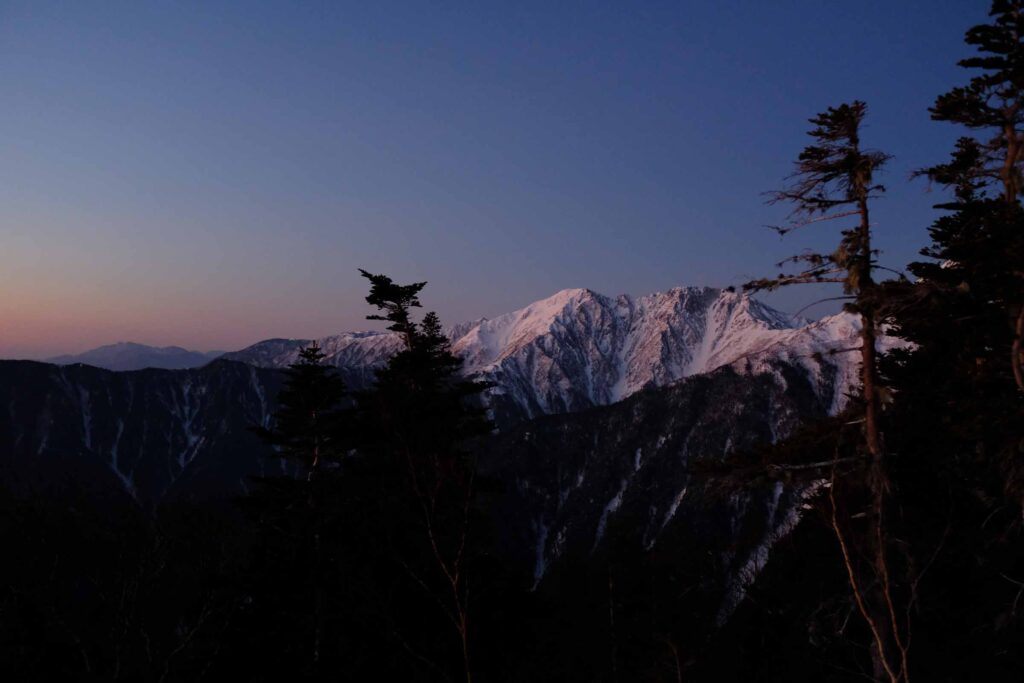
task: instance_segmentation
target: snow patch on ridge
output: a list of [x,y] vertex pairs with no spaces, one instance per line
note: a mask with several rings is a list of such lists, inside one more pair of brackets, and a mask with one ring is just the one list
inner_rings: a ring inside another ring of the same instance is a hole
[[766,514],[767,529],[760,543],[754,548],[740,567],[732,572],[725,593],[725,597],[716,618],[716,624],[721,627],[734,612],[766,565],[773,547],[793,530],[802,518],[802,514],[808,507],[807,502],[816,495],[828,482],[824,479],[818,479],[800,488],[792,495],[793,500],[786,506],[780,505],[785,487],[781,481],[775,483]]

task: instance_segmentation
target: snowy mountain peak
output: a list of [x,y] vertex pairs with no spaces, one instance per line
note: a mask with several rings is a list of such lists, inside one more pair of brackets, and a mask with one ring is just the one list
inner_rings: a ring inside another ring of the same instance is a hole
[[556,324],[570,322],[581,307],[607,299],[587,289],[565,289],[545,299],[533,303],[522,309],[490,319],[482,319],[454,340],[454,350],[463,356],[470,367],[479,368],[496,362],[516,352],[539,337],[551,331]]
[[[831,349],[850,346],[859,328],[851,316],[837,315],[814,324],[782,313],[745,293],[708,287],[680,287],[635,298],[627,294],[612,298],[584,288],[566,289],[507,314],[450,327],[453,350],[464,358],[466,372],[495,383],[489,398],[497,413],[521,417],[567,412],[615,402],[647,387],[666,385],[692,375],[706,373],[729,364],[745,371],[765,371],[778,359],[804,367],[838,408],[856,374],[848,354],[832,354]],[[373,381],[373,372],[401,347],[399,336],[386,332],[357,332],[317,339],[331,363],[341,368],[350,386],[365,385]],[[269,340],[224,357],[266,367],[283,367],[293,362],[308,340]]]

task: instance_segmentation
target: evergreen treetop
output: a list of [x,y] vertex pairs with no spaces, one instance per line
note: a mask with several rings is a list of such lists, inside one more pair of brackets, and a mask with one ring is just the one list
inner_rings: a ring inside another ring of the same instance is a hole
[[386,275],[372,274],[360,268],[360,274],[371,282],[371,290],[366,299],[368,303],[382,311],[382,314],[369,314],[366,319],[390,322],[388,330],[397,332],[402,335],[407,347],[411,347],[416,331],[416,324],[412,321],[409,309],[421,307],[418,297],[419,292],[426,286],[426,282],[413,283],[408,285],[397,285]]
[[279,456],[297,462],[312,475],[319,470],[330,460],[337,460],[343,451],[341,425],[344,415],[342,405],[346,395],[345,385],[334,369],[324,364],[325,355],[314,341],[310,346],[302,349],[297,360],[285,372],[287,376],[286,384],[279,394],[279,408],[274,417],[272,428],[259,428],[255,431],[267,442],[277,448]]
[[979,156],[972,172],[974,177],[1003,183],[1005,201],[1015,202],[1021,186],[1020,164],[1022,151],[1020,127],[1024,121],[1024,17],[1022,0],[994,0],[990,13],[992,23],[975,26],[966,32],[965,43],[977,48],[979,55],[958,61],[959,66],[982,71],[963,86],[959,86],[939,96],[930,111],[934,120],[958,123],[972,129],[993,129],[993,135],[988,140],[976,142]]
[[870,229],[867,221],[868,201],[884,192],[884,186],[874,183],[874,177],[890,157],[882,152],[862,149],[859,130],[867,110],[866,104],[860,100],[832,107],[809,120],[814,127],[807,134],[815,140],[799,154],[789,187],[769,194],[771,203],[785,202],[792,205],[791,222],[785,226],[772,226],[780,235],[816,223],[853,216],[861,217],[860,225],[842,231],[838,247],[832,254],[812,253],[798,254],[778,264],[804,264],[803,270],[795,273],[781,273],[775,277],[754,280],[743,285],[746,290],[772,290],[785,285],[811,283],[841,283],[848,295],[870,284],[873,253],[870,247]]

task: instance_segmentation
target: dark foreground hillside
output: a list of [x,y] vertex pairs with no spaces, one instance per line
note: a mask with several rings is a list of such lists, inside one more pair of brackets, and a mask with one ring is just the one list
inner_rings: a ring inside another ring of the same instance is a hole
[[[0,605],[5,669],[39,680],[92,674],[97,679],[188,680],[234,674],[267,681],[300,661],[304,612],[300,585],[270,584],[279,552],[238,502],[252,475],[283,471],[270,450],[248,430],[274,411],[280,374],[223,361],[199,370],[113,373],[82,366],[63,368],[34,363],[2,363],[4,393],[2,539],[12,561],[3,564],[4,599]],[[692,666],[696,652],[730,621],[769,558],[799,519],[815,484],[736,474],[727,460],[826,412],[811,387],[784,391],[775,375],[744,377],[725,369],[594,411],[534,421],[481,440],[476,447],[489,515],[480,613],[479,668],[491,680],[589,679],[608,675],[608,648],[618,651],[614,667],[627,671],[649,655],[667,673]],[[151,485],[127,487],[119,472],[152,472]],[[415,661],[398,652],[392,671],[419,671]],[[618,627],[605,619],[610,604],[621,610]],[[662,639],[690,652],[677,661]],[[663,624],[654,630],[638,622],[649,617]],[[652,603],[647,590],[669,591]],[[343,560],[356,568],[362,560],[356,554]],[[298,629],[283,633],[276,619]],[[609,594],[608,579],[623,586]]]

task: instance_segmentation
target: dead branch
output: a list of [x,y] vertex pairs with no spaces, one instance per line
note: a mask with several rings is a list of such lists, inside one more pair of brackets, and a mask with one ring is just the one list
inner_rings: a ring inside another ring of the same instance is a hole
[[890,679],[891,683],[899,683],[899,679],[888,661],[885,646],[880,632],[876,622],[867,609],[851,558],[850,553],[839,523],[835,498],[835,472],[833,471],[829,493],[829,497],[831,508],[831,525],[838,541],[849,581],[858,609],[871,631],[882,665]]
[[882,528],[882,512],[879,508],[876,519],[876,535],[879,571],[882,584],[882,592],[891,623],[893,639],[900,654],[902,678],[909,683],[908,651],[903,642],[892,597],[889,573],[887,565],[885,546]]
[[845,296],[830,297],[817,300],[804,306],[790,317],[794,319],[807,309],[818,304],[832,301],[856,299],[856,297],[852,295],[843,295]]

